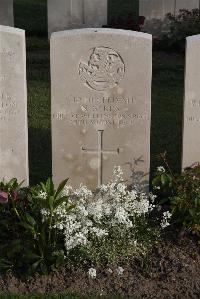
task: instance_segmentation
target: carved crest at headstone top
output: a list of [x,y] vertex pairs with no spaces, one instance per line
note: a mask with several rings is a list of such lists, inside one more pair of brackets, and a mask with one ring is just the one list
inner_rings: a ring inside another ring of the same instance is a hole
[[97,91],[104,91],[112,88],[118,85],[124,77],[125,71],[125,67],[124,62],[119,54],[114,50],[110,48],[102,47],[97,47],[93,49],[92,48],[89,58],[88,62],[81,61],[79,65],[79,74],[83,82],[93,89]]

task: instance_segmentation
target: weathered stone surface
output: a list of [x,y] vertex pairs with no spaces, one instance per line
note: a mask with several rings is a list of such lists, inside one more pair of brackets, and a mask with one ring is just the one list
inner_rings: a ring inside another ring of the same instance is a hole
[[185,74],[185,92],[184,115],[184,123],[183,144],[183,148],[182,167],[184,168],[192,165],[200,161],[200,35],[187,37],[186,67]]
[[26,180],[26,184],[28,184],[28,147],[27,124],[27,101],[26,78],[25,34],[23,30],[5,26],[0,26],[0,180],[5,179],[6,181],[14,177],[15,177],[19,180]]
[[175,8],[176,14],[178,14],[180,9],[186,9],[191,10],[197,8],[199,8],[199,0],[176,0]]
[[109,0],[85,0],[85,20],[86,26],[83,27],[87,27],[100,28],[104,25],[107,25],[107,1]]
[[157,37],[160,37],[161,35],[169,30],[168,21],[166,17],[167,12],[168,13],[174,13],[174,0],[140,0],[140,6],[139,15],[145,17],[145,23],[143,29],[146,32],[148,32]]
[[150,145],[150,125],[152,54],[152,39],[150,35],[137,32],[107,29],[80,29],[53,33],[51,40],[51,67],[52,89],[52,139],[53,179],[57,183],[68,177],[73,186],[78,186],[81,182],[93,188],[99,184],[107,182],[111,178],[114,166],[122,166],[127,182],[131,182],[133,173],[139,177],[143,174],[148,174],[141,179],[141,184],[148,184]]
[[13,8],[13,0],[0,0],[0,25],[9,26],[14,26]]
[[62,30],[78,28],[97,27],[101,27],[107,24],[107,0],[59,0],[48,0],[48,32],[50,37],[52,32],[62,31]]

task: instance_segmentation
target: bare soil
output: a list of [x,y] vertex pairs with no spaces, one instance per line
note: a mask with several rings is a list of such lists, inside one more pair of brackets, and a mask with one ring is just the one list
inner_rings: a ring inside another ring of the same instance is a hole
[[144,270],[139,262],[134,260],[132,263],[120,265],[125,269],[123,275],[118,275],[114,266],[97,269],[97,278],[92,278],[88,276],[88,269],[74,268],[63,268],[56,272],[49,275],[41,275],[37,274],[33,277],[24,279],[10,273],[4,276],[0,277],[0,293],[9,294],[21,294],[36,293],[43,294],[73,292],[86,295],[89,294],[108,295],[119,295],[123,298],[128,298],[134,295],[136,298],[169,299],[194,299],[200,298],[200,247],[197,242],[185,236],[181,237],[177,235],[177,240],[175,235],[166,240],[154,250],[149,258],[148,269]]

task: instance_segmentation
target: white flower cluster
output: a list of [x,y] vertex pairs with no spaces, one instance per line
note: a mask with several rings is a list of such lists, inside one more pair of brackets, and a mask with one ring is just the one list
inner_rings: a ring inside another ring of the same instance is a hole
[[[95,278],[97,277],[97,270],[94,268],[89,268],[88,273],[89,276],[94,279]],[[118,276],[122,276],[124,272],[124,267],[123,269],[120,265],[117,269],[116,267],[116,272]],[[109,268],[108,271],[110,274],[113,274],[113,270]]]
[[92,278],[96,278],[97,274],[97,272],[95,268],[90,268],[88,271],[88,275]]
[[149,200],[148,196],[144,193],[135,190],[129,191],[127,187],[123,182],[122,171],[120,167],[116,167],[114,170],[114,179],[107,184],[101,186],[94,193],[85,186],[81,185],[78,189],[74,190],[69,186],[65,187],[63,194],[69,196],[69,203],[75,204],[75,208],[68,212],[67,205],[64,204],[57,209],[54,214],[54,218],[56,219],[54,227],[62,231],[65,239],[65,246],[68,253],[74,248],[78,246],[85,246],[90,243],[91,238],[104,238],[109,235],[109,230],[121,225],[126,230],[134,228],[134,224],[136,217],[144,215],[148,213],[152,209],[152,205]]
[[161,222],[161,228],[163,229],[169,226],[170,225],[169,220],[171,219],[172,215],[169,211],[167,211],[163,213],[163,218]]
[[40,191],[39,193],[39,197],[42,199],[46,199],[47,197],[47,193],[44,191]]

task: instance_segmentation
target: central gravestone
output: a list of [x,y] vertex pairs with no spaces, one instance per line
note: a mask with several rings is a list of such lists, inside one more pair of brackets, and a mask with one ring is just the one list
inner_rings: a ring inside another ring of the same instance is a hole
[[51,40],[51,68],[52,90],[52,137],[53,159],[53,176],[56,184],[68,177],[72,185],[77,186],[81,183],[93,188],[111,179],[114,166],[120,165],[124,171],[127,182],[131,183],[133,173],[138,176],[147,174],[142,180],[142,184],[148,183],[150,144],[151,69],[152,53],[152,40],[150,35],[142,33],[121,30],[103,29],[82,29],[53,33]]

